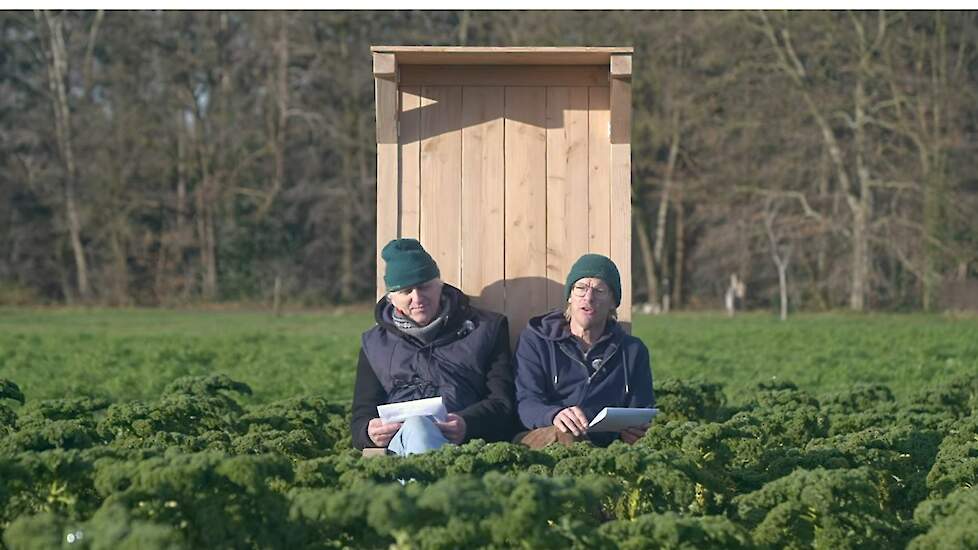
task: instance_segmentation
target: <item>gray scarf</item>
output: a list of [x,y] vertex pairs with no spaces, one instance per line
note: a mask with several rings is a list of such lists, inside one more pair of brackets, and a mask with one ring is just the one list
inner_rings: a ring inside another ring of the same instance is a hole
[[396,307],[392,307],[392,320],[394,325],[403,333],[409,336],[416,338],[426,344],[431,343],[438,335],[448,316],[450,306],[449,301],[443,294],[442,299],[441,307],[437,318],[425,326],[418,326],[411,318],[400,315]]

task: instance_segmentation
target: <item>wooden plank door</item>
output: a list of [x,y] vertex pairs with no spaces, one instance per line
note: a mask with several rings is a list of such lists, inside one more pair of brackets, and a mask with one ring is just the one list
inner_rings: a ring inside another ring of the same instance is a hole
[[499,82],[450,82],[440,75],[432,86],[415,81],[399,88],[398,167],[398,237],[417,237],[440,265],[443,280],[462,289],[479,306],[508,315],[513,342],[530,317],[564,305],[563,281],[574,260],[588,251],[611,255],[615,241],[608,86],[597,86],[591,81],[577,85],[539,85],[538,81],[515,82],[502,75]]

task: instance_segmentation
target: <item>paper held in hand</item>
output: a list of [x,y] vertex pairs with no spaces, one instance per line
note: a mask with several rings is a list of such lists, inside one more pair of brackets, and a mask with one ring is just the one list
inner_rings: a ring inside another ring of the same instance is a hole
[[626,428],[648,424],[659,411],[655,408],[628,408],[606,407],[595,416],[588,426],[588,432],[618,432]]
[[432,416],[438,421],[443,422],[447,420],[447,411],[441,397],[435,397],[404,402],[386,404],[378,406],[377,409],[381,419],[386,423],[395,422],[401,422],[411,417],[418,416]]

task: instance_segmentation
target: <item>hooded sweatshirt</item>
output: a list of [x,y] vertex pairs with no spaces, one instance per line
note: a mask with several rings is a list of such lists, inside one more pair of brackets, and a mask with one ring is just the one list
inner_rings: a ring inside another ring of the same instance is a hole
[[466,440],[480,438],[490,441],[508,440],[515,430],[513,380],[507,321],[504,316],[469,306],[468,297],[456,288],[445,283],[441,297],[443,306],[437,321],[441,327],[436,333],[420,338],[412,335],[412,331],[399,328],[393,316],[393,305],[384,297],[379,300],[375,309],[376,326],[363,333],[352,407],[351,434],[354,446],[360,449],[374,446],[366,431],[369,420],[378,417],[377,405],[441,396],[448,412],[460,415],[466,421]]
[[[590,422],[604,407],[625,407],[638,408],[653,407],[655,402],[649,351],[642,341],[626,333],[616,321],[609,319],[604,333],[585,354],[570,332],[562,308],[532,319],[519,337],[515,358],[517,410],[524,427],[531,429],[553,425],[553,419],[559,411],[572,406],[580,407]],[[617,437],[612,433],[594,433],[589,437],[597,444],[606,445]]]

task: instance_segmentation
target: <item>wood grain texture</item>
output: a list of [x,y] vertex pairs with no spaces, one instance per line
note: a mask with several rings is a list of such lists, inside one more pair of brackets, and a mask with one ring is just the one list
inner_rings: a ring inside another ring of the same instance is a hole
[[375,99],[376,143],[397,143],[397,129],[398,111],[397,84],[393,79],[383,78],[375,78]]
[[461,115],[462,107],[460,87],[427,86],[422,89],[421,114],[421,200],[420,204],[421,222],[420,241],[437,263],[444,281],[455,286],[460,286],[460,236],[461,160]]
[[614,261],[620,272],[622,287],[622,299],[618,311],[618,318],[630,332],[632,280],[631,273],[631,171],[630,144],[611,144],[611,245],[609,257]]
[[607,65],[557,66],[504,66],[406,65],[401,67],[399,77],[401,85],[450,85],[485,86],[609,86],[609,71]]
[[548,309],[552,309],[564,303],[562,284],[574,261],[588,250],[589,237],[588,224],[588,89],[584,87],[548,87],[547,114],[547,278],[558,284],[548,286]]
[[622,280],[622,300],[618,311],[620,319],[628,331],[631,327],[631,238],[632,234],[631,217],[631,105],[632,97],[630,80],[622,79],[612,79],[610,88],[611,133],[611,258],[618,265]]
[[501,313],[505,311],[504,271],[504,91],[503,87],[464,87],[462,91],[462,140],[461,289],[472,298],[474,305]]
[[508,87],[505,91],[505,143],[506,153],[505,176],[505,235],[506,313],[509,318],[513,339],[525,326],[530,316],[539,314],[547,309],[546,251],[546,87]]
[[421,138],[421,89],[417,87],[402,87],[400,91],[400,134],[399,138],[400,148],[400,186],[399,190],[400,212],[398,227],[400,237],[420,238],[420,193],[421,171],[420,160]]
[[610,72],[612,78],[630,79],[632,74],[632,56],[629,54],[612,54],[610,58]]
[[375,81],[375,109],[376,122],[377,162],[376,265],[376,292],[378,297],[384,293],[383,275],[384,265],[380,255],[383,246],[392,239],[397,237],[399,214],[399,158],[396,127],[398,118],[397,105],[397,86],[395,80],[378,77]]
[[630,143],[631,129],[631,102],[632,98],[631,87],[631,82],[627,80],[613,79],[610,84],[610,98],[611,126],[610,131],[612,144],[617,144]]
[[377,144],[377,194],[376,257],[376,294],[378,299],[385,293],[385,286],[383,281],[384,263],[380,255],[382,248],[391,240],[397,237],[398,206],[397,178],[398,156],[397,144]]
[[609,108],[609,89],[605,87],[590,87],[589,92],[589,199],[588,204],[589,252],[610,255],[610,193],[611,156],[609,132],[610,115]]
[[435,46],[372,46],[371,51],[378,53],[395,53],[398,64],[457,64],[552,65],[609,65],[611,54],[632,54],[633,47],[457,47]]
[[396,61],[396,55],[392,53],[372,52],[373,64],[373,73],[375,77],[392,77],[396,75],[397,64]]

